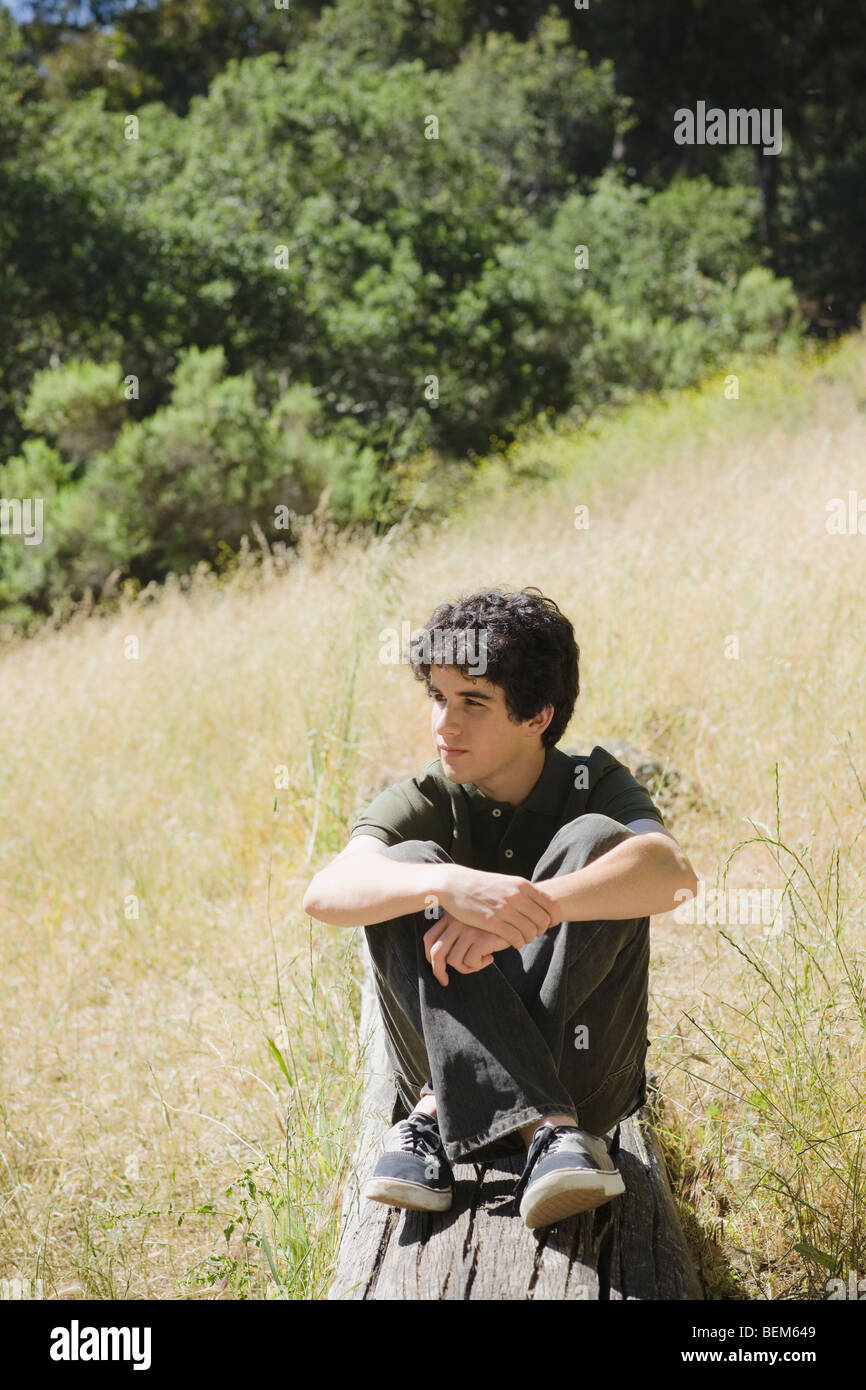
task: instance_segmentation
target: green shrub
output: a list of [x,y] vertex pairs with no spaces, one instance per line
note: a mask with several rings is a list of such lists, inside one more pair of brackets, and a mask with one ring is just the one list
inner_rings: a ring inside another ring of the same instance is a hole
[[121,366],[117,362],[100,364],[75,358],[61,367],[42,370],[34,375],[22,421],[28,430],[40,433],[55,441],[61,452],[78,463],[96,452],[111,447],[128,415]]

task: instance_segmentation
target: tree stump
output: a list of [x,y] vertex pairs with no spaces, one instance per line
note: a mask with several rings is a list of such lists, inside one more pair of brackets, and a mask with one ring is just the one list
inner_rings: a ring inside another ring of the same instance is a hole
[[649,1104],[621,1125],[616,1159],[625,1183],[626,1192],[601,1207],[534,1232],[526,1228],[510,1195],[524,1163],[518,1155],[480,1165],[454,1164],[455,1191],[452,1209],[444,1214],[398,1210],[364,1198],[360,1190],[375,1163],[389,1125],[396,1093],[371,977],[366,943],[362,942],[365,964],[361,1024],[365,1050],[365,1081],[359,1140],[344,1197],[340,1250],[328,1299],[379,1300],[509,1299],[582,1300],[699,1300],[704,1296],[677,1217],[658,1141],[652,1130]]

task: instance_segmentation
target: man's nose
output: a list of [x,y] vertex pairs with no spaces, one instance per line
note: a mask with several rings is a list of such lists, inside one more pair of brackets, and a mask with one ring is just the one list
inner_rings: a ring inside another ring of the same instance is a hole
[[453,722],[454,717],[454,713],[448,706],[440,707],[436,710],[437,720],[436,725],[437,731],[444,735],[447,732],[452,734],[457,732],[457,728]]

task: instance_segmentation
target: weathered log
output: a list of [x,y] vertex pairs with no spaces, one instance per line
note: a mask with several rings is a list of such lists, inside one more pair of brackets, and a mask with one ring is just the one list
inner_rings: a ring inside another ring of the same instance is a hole
[[617,1160],[625,1182],[626,1192],[604,1206],[534,1232],[526,1228],[510,1196],[523,1164],[519,1155],[485,1164],[454,1164],[455,1196],[450,1212],[438,1214],[398,1210],[364,1198],[360,1191],[377,1158],[391,1118],[395,1088],[372,984],[365,942],[361,1026],[365,1047],[365,1082],[359,1139],[344,1197],[340,1250],[328,1299],[379,1300],[507,1299],[658,1300],[703,1299],[703,1292],[678,1221],[658,1141],[653,1132],[649,1104],[620,1126]]

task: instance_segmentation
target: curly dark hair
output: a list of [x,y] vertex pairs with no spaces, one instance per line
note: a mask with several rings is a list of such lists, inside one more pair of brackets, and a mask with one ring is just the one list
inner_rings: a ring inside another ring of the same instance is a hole
[[[543,747],[554,747],[566,730],[579,693],[579,650],[571,622],[561,612],[557,604],[533,586],[512,593],[496,589],[483,590],[437,607],[421,630],[414,632],[407,655],[415,678],[430,685],[430,664],[454,665],[465,679],[472,673],[472,666],[431,659],[431,638],[423,635],[435,633],[441,650],[447,649],[449,636],[455,655],[466,657],[483,632],[486,662],[483,678],[503,689],[508,713],[518,723],[531,718],[551,703],[555,714],[541,736]],[[456,633],[475,633],[474,638],[457,638]]]

